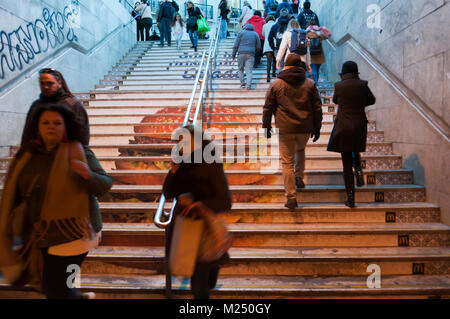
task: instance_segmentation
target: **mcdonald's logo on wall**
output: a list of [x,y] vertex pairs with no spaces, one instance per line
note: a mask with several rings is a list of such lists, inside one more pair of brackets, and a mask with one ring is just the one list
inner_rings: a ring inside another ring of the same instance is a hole
[[396,212],[386,212],[386,223],[396,223]]
[[376,184],[376,175],[367,175],[367,184],[374,185]]
[[375,192],[375,202],[384,202],[384,192]]
[[401,247],[405,247],[409,246],[409,235],[399,235],[398,238],[398,246]]
[[425,271],[424,267],[424,263],[413,263],[412,266],[412,273],[415,275],[423,275]]

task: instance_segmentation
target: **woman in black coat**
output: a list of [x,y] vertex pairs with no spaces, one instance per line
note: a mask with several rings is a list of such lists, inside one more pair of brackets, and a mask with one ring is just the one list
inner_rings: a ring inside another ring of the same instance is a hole
[[192,44],[192,48],[194,48],[194,51],[197,52],[198,42],[198,29],[197,20],[201,18],[203,16],[199,8],[194,5],[192,1],[187,1],[187,7],[188,17],[186,23],[187,28],[187,32],[189,35]]
[[[183,159],[180,164],[173,163],[165,180],[163,187],[163,194],[168,199],[177,198],[177,203],[174,212],[173,218],[167,229],[169,242],[166,245],[166,256],[170,256],[170,248],[175,218],[184,208],[189,206],[194,202],[202,201],[200,202],[216,213],[227,211],[231,209],[231,196],[222,164],[216,161],[212,162],[206,158],[209,163],[206,162],[203,153],[208,154],[208,151],[204,152],[205,147],[211,142],[204,139],[204,134],[199,127],[188,125],[183,128],[191,138],[190,145],[190,150],[195,150],[192,152],[186,152],[182,149]],[[191,278],[191,288],[195,299],[209,299],[209,290],[214,288],[216,284],[220,267],[229,257],[227,253],[214,263],[197,263],[193,274]],[[199,137],[199,141],[194,141],[194,137]]]
[[338,105],[338,112],[328,146],[327,150],[341,153],[344,171],[344,178],[347,195],[346,205],[351,208],[355,207],[355,190],[353,168],[355,169],[358,187],[364,186],[364,182],[361,164],[360,152],[365,152],[367,135],[367,118],[365,112],[365,107],[375,104],[376,100],[369,87],[368,82],[359,79],[358,65],[352,61],[348,61],[343,64],[341,76],[342,81],[336,83],[333,102]]

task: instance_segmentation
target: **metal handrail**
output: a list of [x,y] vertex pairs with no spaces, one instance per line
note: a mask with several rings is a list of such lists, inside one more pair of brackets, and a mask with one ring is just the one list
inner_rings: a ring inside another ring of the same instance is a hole
[[[219,18],[219,23],[216,29],[216,33],[215,37],[211,37],[208,53],[207,55],[205,50],[202,55],[202,59],[198,69],[192,92],[184,120],[183,125],[184,127],[188,122],[197,89],[199,81],[201,84],[200,95],[199,95],[194,117],[191,124],[196,124],[203,100],[203,96],[206,88],[206,94],[208,94],[208,76],[212,75],[211,62],[212,58],[215,57],[217,48],[218,36],[220,33],[221,22]],[[160,200],[154,219],[155,225],[160,228],[164,228],[171,223],[176,205],[176,198],[173,199],[171,210],[168,212],[164,212],[165,198],[164,194],[161,194]],[[172,287],[170,270],[168,266],[168,255],[165,256],[166,264],[165,262],[166,267],[165,282],[166,297],[170,299]],[[165,244],[168,245],[169,241],[168,232],[165,230]],[[203,77],[200,82],[200,78],[205,61],[206,60]],[[161,220],[163,213],[167,220],[164,222]],[[217,41],[216,42],[213,48],[213,41]]]
[[[155,214],[154,221],[155,225],[160,228],[165,228],[171,223],[174,209],[176,205],[176,200],[174,197],[171,209],[169,213],[164,212],[165,198],[164,194],[161,194],[160,201],[157,210]],[[206,51],[203,51],[202,57],[196,77],[192,91],[190,99],[182,126],[183,127],[188,123],[190,114],[196,93],[197,88],[202,69],[205,59],[206,55]],[[167,217],[167,221],[163,222],[162,218],[163,213]]]

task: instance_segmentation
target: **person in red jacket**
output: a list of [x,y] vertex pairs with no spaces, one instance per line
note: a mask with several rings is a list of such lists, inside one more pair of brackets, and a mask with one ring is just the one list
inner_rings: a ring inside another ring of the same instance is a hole
[[262,30],[265,23],[266,23],[264,18],[262,18],[262,16],[261,12],[256,10],[253,16],[248,20],[246,24],[248,23],[254,26],[255,30],[259,37],[261,42],[261,49],[256,52],[255,59],[255,66],[260,64],[261,63],[261,59],[263,55],[264,39],[265,41]]

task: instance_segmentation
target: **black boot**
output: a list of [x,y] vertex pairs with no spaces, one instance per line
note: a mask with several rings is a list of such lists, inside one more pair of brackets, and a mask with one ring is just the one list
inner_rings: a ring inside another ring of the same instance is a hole
[[356,185],[359,187],[361,187],[365,185],[365,183],[363,174],[362,169],[361,167],[356,167],[355,170],[356,181]]
[[270,83],[271,79],[270,74],[267,74],[267,83]]
[[349,174],[344,174],[345,189],[346,189],[347,196],[347,200],[345,203],[345,205],[351,208],[354,208],[355,206],[355,190],[354,177],[353,173]]

